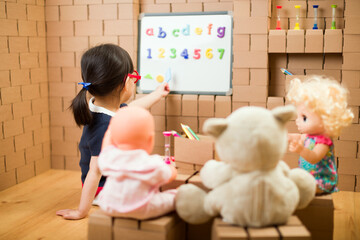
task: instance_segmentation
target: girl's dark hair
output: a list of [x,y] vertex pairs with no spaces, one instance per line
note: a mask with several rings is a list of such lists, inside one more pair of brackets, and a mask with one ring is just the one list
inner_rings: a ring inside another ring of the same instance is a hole
[[[105,96],[111,93],[119,86],[121,91],[125,84],[124,80],[128,73],[132,73],[134,69],[132,61],[128,53],[122,48],[113,44],[104,44],[88,49],[83,55],[81,59],[81,71],[83,82],[92,84],[88,88],[89,93],[94,96]],[[72,101],[70,108],[74,114],[75,121],[78,126],[91,124],[92,120],[92,116],[88,106],[86,95],[87,90],[83,88]]]

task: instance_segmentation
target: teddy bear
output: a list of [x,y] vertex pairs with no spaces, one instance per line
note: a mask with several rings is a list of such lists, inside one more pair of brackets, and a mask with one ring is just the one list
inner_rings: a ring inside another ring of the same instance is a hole
[[295,106],[289,105],[268,110],[260,107],[242,107],[235,111],[226,118],[212,118],[205,121],[203,128],[204,133],[210,135],[215,138],[215,148],[221,161],[211,160],[207,161],[200,172],[200,177],[204,186],[210,190],[208,193],[193,184],[185,184],[179,187],[176,197],[176,210],[181,218],[190,224],[199,224],[207,222],[213,217],[220,215],[225,222],[232,224],[251,227],[260,227],[277,224],[285,224],[288,218],[297,209],[305,208],[315,196],[316,186],[315,180],[311,174],[300,168],[290,169],[286,163],[281,160],[287,149],[287,131],[285,125],[296,113]]

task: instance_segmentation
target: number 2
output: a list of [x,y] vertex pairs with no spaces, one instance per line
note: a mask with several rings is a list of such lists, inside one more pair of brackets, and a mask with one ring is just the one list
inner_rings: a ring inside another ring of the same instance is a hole
[[159,49],[159,53],[158,57],[161,58],[165,58],[164,53],[165,53],[165,49],[161,48]]

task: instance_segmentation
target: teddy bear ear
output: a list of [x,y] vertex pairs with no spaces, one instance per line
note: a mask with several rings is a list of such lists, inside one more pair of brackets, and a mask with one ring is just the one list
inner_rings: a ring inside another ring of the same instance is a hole
[[281,107],[277,107],[272,110],[271,111],[274,116],[280,123],[284,124],[288,121],[293,117],[295,116],[296,112],[296,108],[292,105],[286,105],[288,106]]
[[216,138],[221,135],[223,131],[227,128],[228,124],[225,118],[210,118],[204,122],[203,128],[203,132],[212,136]]

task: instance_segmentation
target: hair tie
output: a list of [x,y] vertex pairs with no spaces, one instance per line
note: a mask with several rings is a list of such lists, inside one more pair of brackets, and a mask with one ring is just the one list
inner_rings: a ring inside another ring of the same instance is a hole
[[77,83],[83,85],[83,89],[89,90],[89,88],[88,88],[91,84],[92,83],[79,82],[81,83]]

